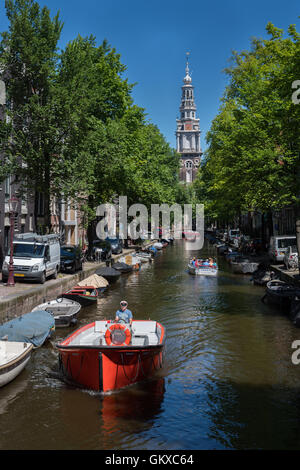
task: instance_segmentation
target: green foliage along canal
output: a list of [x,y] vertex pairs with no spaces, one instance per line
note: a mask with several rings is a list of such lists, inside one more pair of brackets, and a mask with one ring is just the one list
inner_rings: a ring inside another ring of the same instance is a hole
[[[20,376],[10,384],[0,390],[1,449],[254,449],[299,448],[300,378],[300,367],[292,363],[292,342],[300,337],[300,333],[284,315],[260,301],[265,289],[251,285],[249,276],[234,275],[223,258],[219,258],[220,272],[217,278],[194,277],[188,274],[186,268],[190,253],[184,249],[184,241],[178,241],[158,255],[152,264],[143,265],[140,272],[124,275],[103,296],[96,307],[82,309],[77,327],[97,319],[113,318],[121,299],[126,299],[136,319],[150,318],[160,321],[167,330],[164,368],[151,380],[105,396],[71,387],[63,383],[53,374],[58,362],[55,343],[69,334],[73,329],[57,329],[49,344],[35,351],[29,364]],[[215,253],[214,248],[206,246],[201,253]]]

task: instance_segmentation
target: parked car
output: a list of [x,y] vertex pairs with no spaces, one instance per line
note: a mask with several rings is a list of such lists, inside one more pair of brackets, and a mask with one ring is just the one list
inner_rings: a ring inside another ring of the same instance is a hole
[[110,243],[113,255],[114,254],[119,254],[123,252],[123,242],[118,238],[107,238],[106,240]]
[[61,264],[60,262],[61,271],[74,273],[78,270],[82,270],[82,251],[80,247],[79,246],[67,245],[62,245],[61,248]]
[[296,246],[296,236],[290,235],[283,235],[279,236],[272,236],[270,239],[270,244],[268,252],[270,257],[271,261],[276,262],[282,262],[284,258],[285,253],[288,251],[289,246]]
[[100,240],[95,240],[93,241],[92,252],[92,258],[95,260],[104,261],[110,259],[112,255],[112,248],[110,242],[108,242],[106,238],[106,240],[102,240],[98,239]]
[[283,261],[285,266],[287,270],[291,270],[299,268],[298,267],[298,251],[297,246],[289,246],[287,252],[285,253]]

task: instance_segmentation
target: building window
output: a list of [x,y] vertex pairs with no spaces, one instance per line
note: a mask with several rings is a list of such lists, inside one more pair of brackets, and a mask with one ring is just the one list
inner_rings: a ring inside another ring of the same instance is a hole
[[5,200],[7,203],[10,198],[11,196],[11,178],[9,175],[5,180]]
[[186,173],[186,182],[188,183],[192,182],[191,170],[187,170]]

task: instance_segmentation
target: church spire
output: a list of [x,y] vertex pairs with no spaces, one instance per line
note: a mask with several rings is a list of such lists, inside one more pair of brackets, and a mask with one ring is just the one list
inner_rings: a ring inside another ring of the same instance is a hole
[[189,83],[191,82],[191,78],[189,72],[189,57],[190,53],[188,51],[186,54],[186,67],[185,72],[186,70],[186,75],[183,81],[185,82],[183,83]]
[[187,183],[193,182],[199,167],[202,154],[200,139],[200,125],[199,120],[196,116],[196,106],[194,98],[194,88],[190,74],[189,61],[190,52],[186,52],[186,65],[185,72],[186,74],[183,80],[181,102],[179,110],[180,110],[180,118],[175,121],[177,121],[176,140],[176,145],[177,151],[181,156],[180,162],[181,166],[180,173],[180,181]]

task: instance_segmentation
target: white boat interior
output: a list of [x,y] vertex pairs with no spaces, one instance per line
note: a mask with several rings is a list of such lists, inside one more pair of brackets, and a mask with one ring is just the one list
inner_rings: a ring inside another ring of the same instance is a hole
[[63,298],[60,298],[55,300],[49,301],[43,304],[41,304],[34,308],[33,311],[36,310],[43,310],[47,311],[51,313],[56,317],[63,315],[67,316],[71,316],[77,313],[81,309],[81,305],[77,302],[72,300]]
[[[121,323],[129,329],[131,333],[131,340],[128,346],[154,346],[159,344],[161,333],[161,326],[155,321],[135,321],[133,320],[131,328],[129,324]],[[69,344],[72,346],[107,346],[105,335],[107,328],[115,323],[107,323],[107,321],[96,321],[94,327],[89,328],[74,336],[74,338]],[[112,345],[112,347],[116,347],[118,345]]]
[[129,265],[133,265],[133,266],[137,264],[141,264],[141,259],[138,257],[134,255],[127,255],[120,258],[119,261]]
[[0,341],[0,367],[9,363],[13,361],[18,358],[22,354],[30,349],[32,349],[32,344],[30,343],[1,340]]

